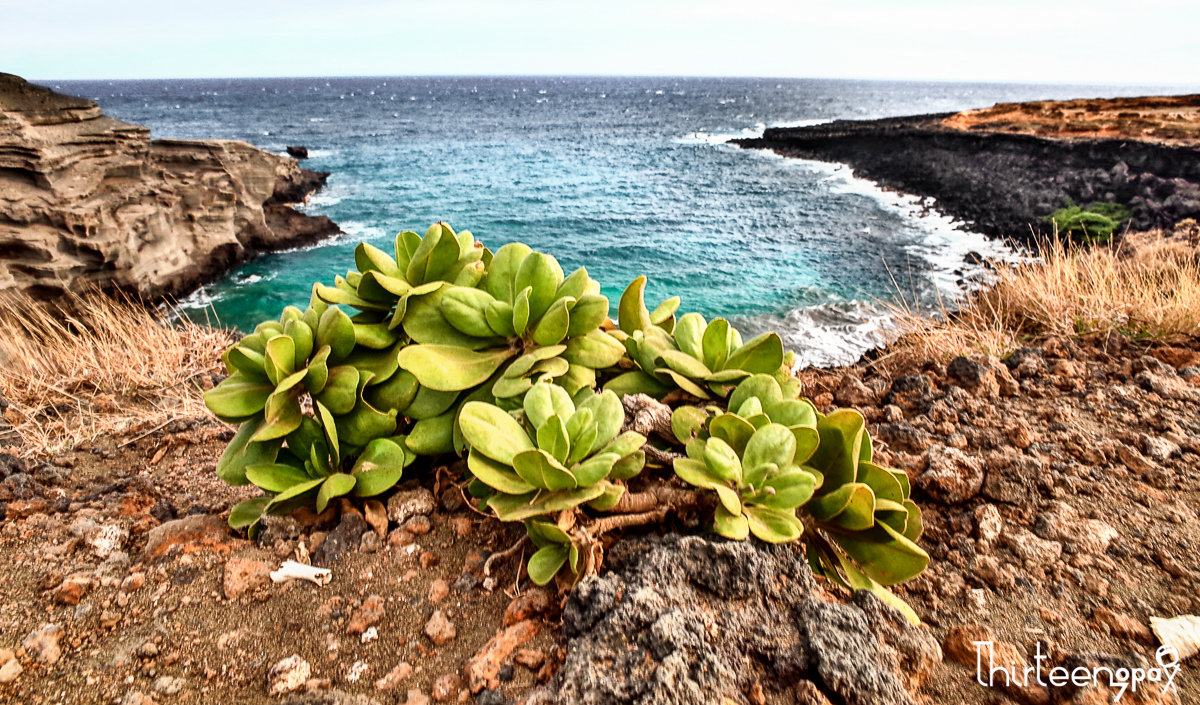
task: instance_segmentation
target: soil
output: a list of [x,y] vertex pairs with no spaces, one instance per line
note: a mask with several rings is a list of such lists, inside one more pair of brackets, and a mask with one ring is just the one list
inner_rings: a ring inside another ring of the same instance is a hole
[[[274,570],[303,543],[313,557],[340,520],[331,514],[314,527],[278,521],[257,545],[228,534],[182,535],[180,521],[222,527],[230,506],[255,491],[224,486],[212,471],[230,433],[211,421],[98,440],[46,463],[4,460],[0,542],[0,662],[10,649],[24,671],[0,690],[0,703],[268,702],[296,697],[307,689],[326,702],[422,702],[442,677],[463,676],[471,659],[496,635],[526,617],[537,636],[496,657],[503,670],[489,682],[460,681],[436,694],[452,702],[506,702],[524,696],[541,680],[552,691],[579,687],[554,670],[580,637],[562,635],[559,597],[531,591],[514,557],[493,567],[493,582],[481,580],[482,558],[512,545],[523,532],[482,516],[456,500],[447,473],[417,473],[401,490],[437,492],[425,535],[421,518],[390,524],[385,540],[370,538],[329,563],[330,584],[266,583],[233,600],[226,597],[225,575],[230,559],[263,561]],[[1106,693],[1002,690],[976,684],[974,664],[960,663],[963,634],[987,634],[1032,658],[1038,648],[1057,664],[1100,658],[1154,661],[1158,642],[1148,631],[1149,618],[1200,613],[1200,341],[1148,346],[1113,340],[1049,341],[1005,360],[963,358],[949,365],[928,361],[893,371],[865,362],[852,368],[805,372],[805,393],[824,409],[853,405],[867,416],[880,461],[908,472],[927,527],[920,543],[932,557],[928,571],[896,592],[911,604],[947,657],[907,684],[912,697],[932,703],[998,702],[1108,702]],[[271,667],[295,653],[311,667],[295,695],[271,698],[268,691]],[[1191,702],[1200,694],[1200,675],[1190,660],[1174,680],[1179,695],[1146,692],[1130,702]],[[735,703],[801,702],[765,675],[761,687],[719,693]],[[375,594],[385,608],[373,641],[348,631],[355,612]],[[58,624],[61,655],[53,665],[43,664],[28,634]],[[437,609],[455,626],[456,636],[439,647],[425,634],[426,626]],[[390,691],[374,684],[403,662],[413,671]],[[163,558],[146,557],[148,542],[158,551],[168,530],[181,542]],[[850,602],[845,590],[815,578],[826,600]],[[591,590],[574,592],[567,610],[586,613]],[[431,600],[431,586],[440,578],[450,590],[440,603]],[[109,545],[93,525],[124,528]]]
[[991,131],[1063,138],[1133,139],[1171,144],[1193,145],[1200,144],[1200,95],[1096,99],[999,104],[987,109],[960,112],[945,119],[942,124],[957,129],[979,131]]

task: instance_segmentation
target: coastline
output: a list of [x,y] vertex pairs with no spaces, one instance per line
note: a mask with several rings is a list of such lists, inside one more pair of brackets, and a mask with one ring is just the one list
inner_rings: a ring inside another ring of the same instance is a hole
[[1129,137],[1050,137],[988,129],[960,129],[946,124],[963,113],[943,113],[865,121],[840,121],[799,128],[767,128],[761,138],[730,140],[741,148],[772,150],[784,156],[848,164],[857,176],[898,191],[935,199],[939,210],[991,238],[1007,238],[1028,244],[1049,233],[1043,219],[1070,199],[1081,204],[1097,201],[1122,203],[1133,210],[1132,230],[1169,227],[1183,219],[1200,215],[1200,152],[1194,144],[1157,142]]
[[233,266],[260,253],[304,245],[341,232],[328,217],[307,215],[291,208],[322,187],[330,174],[301,169],[295,159],[274,155],[237,140],[151,140],[150,129],[105,116],[95,102],[55,92],[8,74],[0,74],[0,193],[0,291],[13,290],[40,300],[58,300],[93,289],[125,293],[149,302],[179,298],[218,278]]

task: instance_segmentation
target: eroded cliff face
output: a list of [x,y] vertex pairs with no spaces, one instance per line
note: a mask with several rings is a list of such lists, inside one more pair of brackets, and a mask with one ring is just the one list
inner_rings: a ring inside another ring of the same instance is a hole
[[1164,139],[1155,131],[1146,129],[1139,135],[1111,135],[1091,123],[1080,134],[1053,130],[1062,125],[1038,123],[1038,130],[1010,123],[962,122],[963,114],[940,114],[865,121],[839,121],[811,127],[766,129],[763,138],[732,141],[742,147],[771,149],[785,156],[849,164],[856,175],[901,191],[936,199],[938,209],[964,222],[971,229],[990,236],[1033,242],[1051,230],[1043,218],[1063,206],[1068,198],[1081,205],[1099,201],[1120,203],[1132,209],[1131,228],[1136,231],[1171,226],[1182,219],[1200,217],[1200,147],[1194,138]]
[[105,116],[94,102],[53,92],[12,75],[0,74],[0,290],[18,290],[43,300],[94,287],[131,292],[150,300],[185,294],[259,252],[298,246],[341,231],[326,217],[309,217],[290,208],[324,183],[327,174],[300,169],[295,160],[265,152],[243,142],[230,140],[151,140],[149,129]]

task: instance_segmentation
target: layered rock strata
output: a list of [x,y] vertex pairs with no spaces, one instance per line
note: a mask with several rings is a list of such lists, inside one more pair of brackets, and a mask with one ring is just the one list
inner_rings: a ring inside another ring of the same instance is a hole
[[236,140],[150,140],[150,129],[105,116],[94,101],[60,94],[8,74],[0,74],[0,291],[15,290],[44,301],[93,288],[125,291],[149,300],[181,296],[258,253],[310,243],[341,231],[328,218],[308,216],[289,207],[323,185],[328,174],[301,169],[294,159],[272,154]]

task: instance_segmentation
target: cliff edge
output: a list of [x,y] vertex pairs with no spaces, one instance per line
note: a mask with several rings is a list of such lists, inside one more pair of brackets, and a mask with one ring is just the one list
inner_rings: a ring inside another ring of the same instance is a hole
[[329,218],[307,216],[289,207],[323,185],[328,174],[301,169],[295,161],[234,140],[150,140],[150,129],[105,116],[94,101],[61,94],[0,72],[0,291],[17,290],[44,301],[92,287],[133,293],[150,300],[184,295],[258,253],[306,244],[341,231]]
[[771,149],[784,156],[849,164],[857,175],[903,192],[936,199],[938,209],[986,235],[1029,242],[1050,230],[1042,218],[1065,205],[1067,198],[1082,205],[1094,202],[1120,203],[1132,210],[1131,230],[1167,228],[1183,219],[1200,217],[1200,96],[1003,104],[984,111],[903,117],[866,121],[839,121],[810,127],[766,129],[762,138],[734,140],[741,147]]

